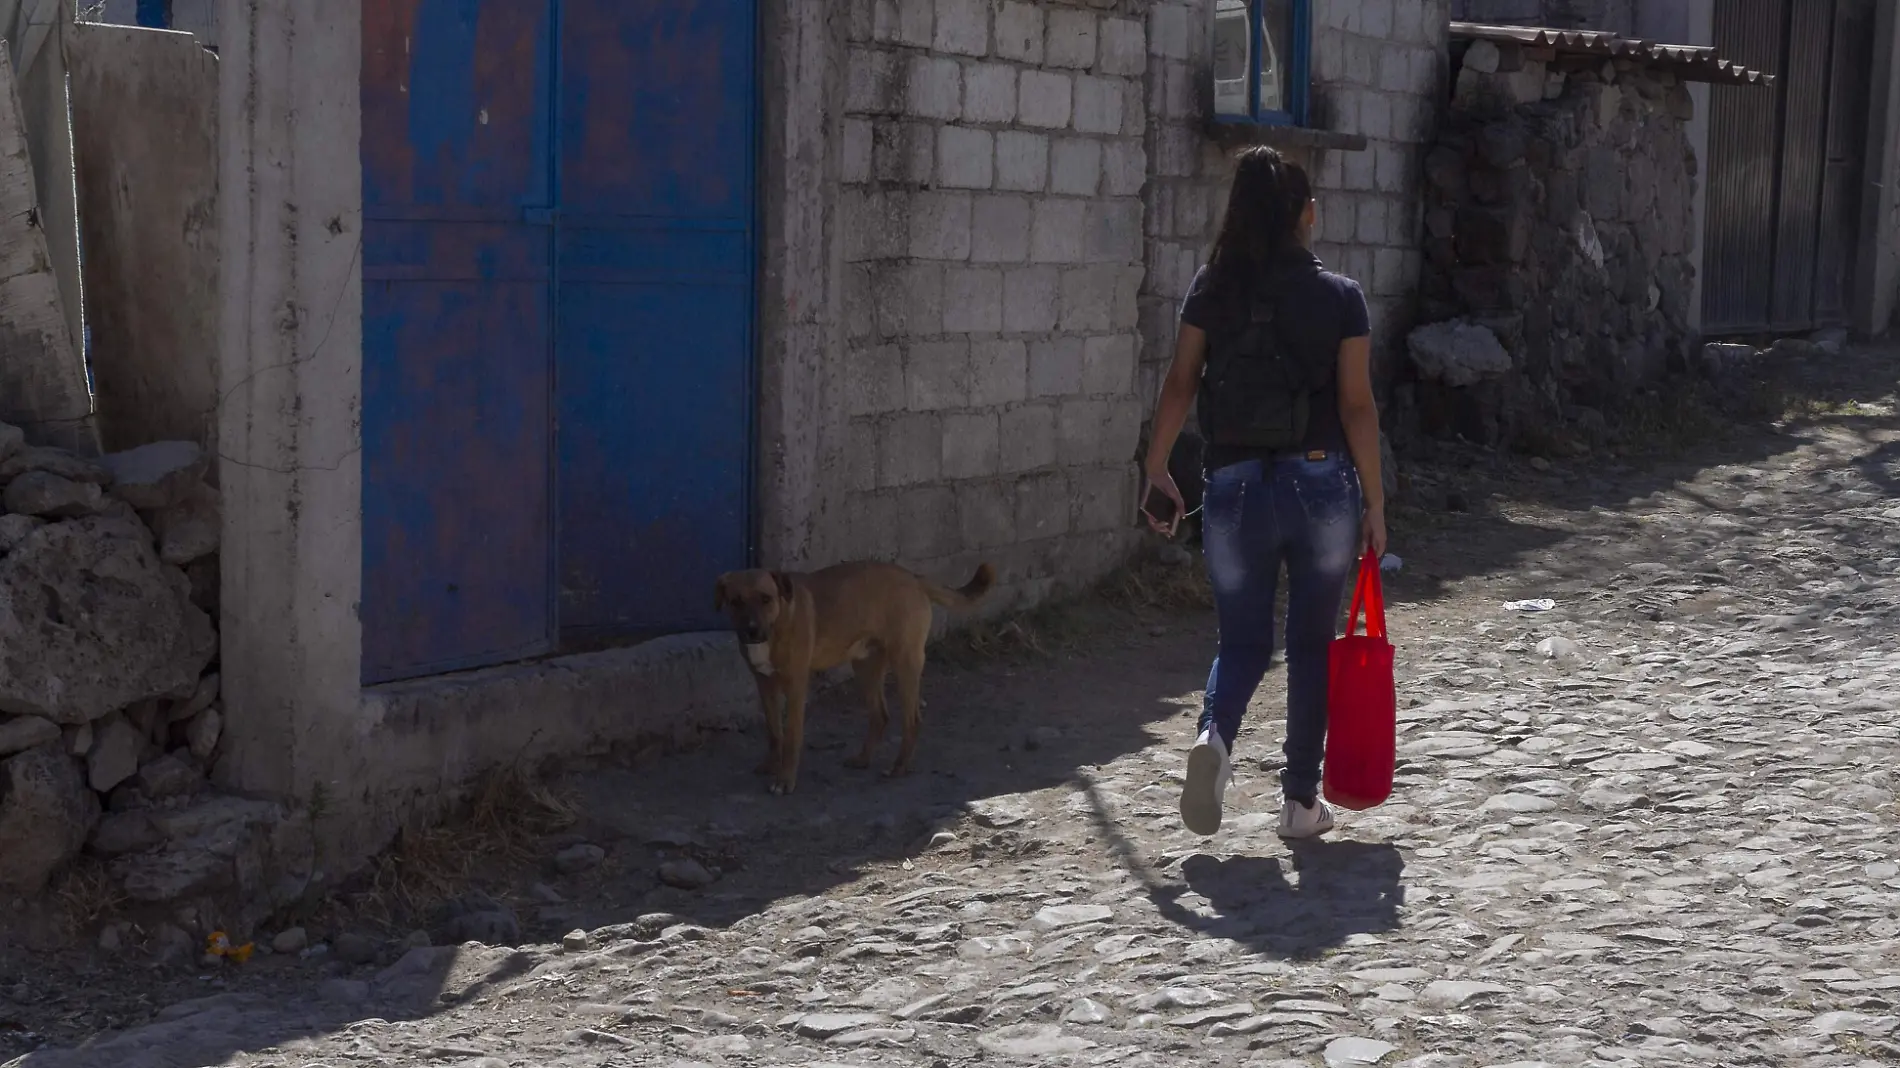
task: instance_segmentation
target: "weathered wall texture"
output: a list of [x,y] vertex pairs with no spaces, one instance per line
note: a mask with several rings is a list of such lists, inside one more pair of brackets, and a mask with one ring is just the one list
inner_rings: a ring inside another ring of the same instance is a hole
[[87,455],[98,452],[84,367],[64,313],[57,272],[40,206],[22,112],[7,55],[0,51],[0,420],[21,427],[33,443],[62,446]]
[[232,44],[220,65],[220,189],[243,192],[219,199],[218,222],[224,267],[220,289],[219,442],[224,454],[221,665],[226,706],[225,755],[215,770],[220,783],[245,792],[304,799],[323,789],[333,798],[378,779],[364,753],[375,741],[363,724],[358,603],[361,578],[361,165],[354,147],[360,143],[361,14],[358,0],[296,0],[267,4],[228,0],[221,12]]
[[[0,40],[4,40],[13,68],[33,174],[46,255],[57,284],[60,307],[74,355],[84,373],[84,318],[66,59],[66,49],[74,19],[74,0],[0,0]],[[96,429],[88,422],[83,435],[60,443],[87,451],[96,451]]]
[[[1286,152],[1305,163],[1315,184],[1319,220],[1314,250],[1330,268],[1361,281],[1370,305],[1379,382],[1384,386],[1412,315],[1411,303],[1421,264],[1419,178],[1423,153],[1435,132],[1446,67],[1447,0],[1368,0],[1352,4],[1319,4],[1315,6],[1312,124],[1321,130],[1364,137],[1364,149],[1302,147],[1298,133],[1280,134]],[[1219,227],[1231,173],[1231,154],[1210,138],[1205,118],[1210,107],[1211,5],[1202,0],[1165,0],[1152,8],[1148,78],[1150,177],[1147,192],[1150,270],[1142,299],[1143,362],[1140,396],[1152,399],[1173,349],[1177,310]]]
[[1600,426],[1602,409],[1686,359],[1694,276],[1696,163],[1684,129],[1694,114],[1691,96],[1672,74],[1648,72],[1629,63],[1558,59],[1548,66],[1512,48],[1477,42],[1466,54],[1451,114],[1427,167],[1433,203],[1427,212],[1429,265],[1422,286],[1423,312],[1432,321],[1464,317],[1492,329],[1512,357],[1509,373],[1472,386],[1421,381],[1417,392],[1423,429],[1493,442],[1542,431],[1555,420]]
[[1090,581],[1121,560],[1133,543],[1134,448],[1145,401],[1136,390],[1137,296],[1143,276],[1144,91],[1148,39],[1137,2],[1030,3],[1013,0],[906,0],[857,5],[851,24],[840,151],[846,404],[850,430],[845,508],[834,516],[837,556],[894,558],[954,580],[984,557],[998,565],[1006,603]]
[[69,55],[92,367],[99,429],[109,451],[165,440],[194,440],[216,457],[218,240],[216,222],[218,61],[189,34],[81,23],[74,31]]

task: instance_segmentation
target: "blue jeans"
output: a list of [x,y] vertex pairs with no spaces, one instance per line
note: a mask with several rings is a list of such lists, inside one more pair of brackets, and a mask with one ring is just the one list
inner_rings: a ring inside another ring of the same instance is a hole
[[1274,606],[1280,567],[1284,562],[1289,582],[1286,628],[1287,712],[1283,790],[1286,796],[1311,803],[1319,789],[1327,723],[1329,644],[1335,636],[1342,596],[1361,555],[1361,492],[1355,468],[1344,454],[1329,454],[1319,461],[1302,456],[1241,462],[1215,470],[1207,477],[1203,508],[1203,547],[1218,614],[1219,646],[1207,686],[1199,730],[1217,729],[1231,753],[1248,704],[1270,665],[1274,643]]

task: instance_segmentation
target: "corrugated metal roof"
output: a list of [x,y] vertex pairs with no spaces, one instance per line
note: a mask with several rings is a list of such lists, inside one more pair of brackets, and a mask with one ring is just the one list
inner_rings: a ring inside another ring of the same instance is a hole
[[1725,84],[1771,86],[1775,77],[1721,57],[1713,47],[1666,44],[1632,39],[1605,32],[1567,30],[1543,27],[1493,25],[1453,21],[1449,27],[1454,38],[1519,44],[1526,47],[1546,49],[1562,54],[1633,60],[1653,69],[1669,71],[1682,80]]

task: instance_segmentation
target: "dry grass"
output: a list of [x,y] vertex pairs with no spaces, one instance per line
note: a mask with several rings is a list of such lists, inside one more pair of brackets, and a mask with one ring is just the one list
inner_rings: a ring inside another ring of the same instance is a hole
[[67,938],[80,939],[118,915],[125,901],[116,881],[111,878],[103,861],[92,857],[81,857],[61,875],[53,886],[51,896],[59,920]]
[[415,925],[439,905],[486,881],[485,874],[534,862],[545,852],[545,838],[574,826],[580,815],[576,804],[541,781],[539,777],[516,767],[493,771],[479,780],[466,804],[455,816],[437,826],[405,829],[394,846],[377,859],[360,889],[343,895],[343,902],[356,920],[390,930]]
[[947,636],[932,653],[933,659],[966,667],[997,659],[1012,661],[1033,660],[1068,654],[1082,647],[1088,639],[1168,615],[1211,609],[1214,601],[1197,556],[1186,563],[1171,563],[1146,555],[1114,572],[1084,592],[999,619],[979,621]]

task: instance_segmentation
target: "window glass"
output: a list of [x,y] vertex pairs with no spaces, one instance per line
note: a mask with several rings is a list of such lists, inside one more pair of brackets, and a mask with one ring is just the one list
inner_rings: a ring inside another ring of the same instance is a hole
[[1248,23],[1249,0],[1217,0],[1214,18],[1213,69],[1214,83],[1214,107],[1218,115],[1248,116],[1248,80],[1251,68]]
[[1260,11],[1262,51],[1260,66],[1259,108],[1263,115],[1272,112],[1290,112],[1292,108],[1292,94],[1290,62],[1294,52],[1293,0],[1255,0]]

